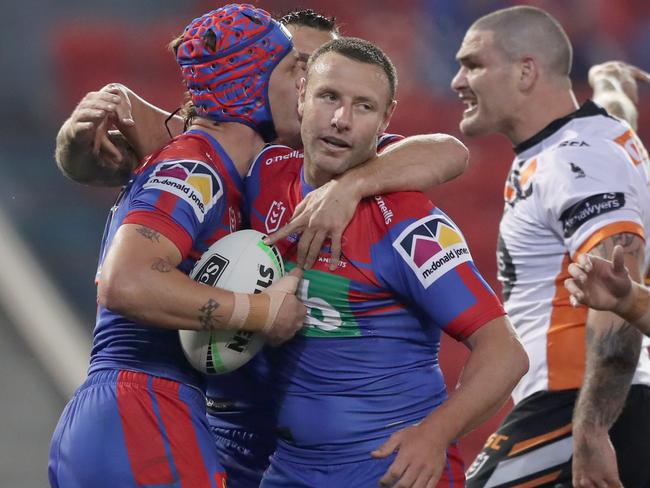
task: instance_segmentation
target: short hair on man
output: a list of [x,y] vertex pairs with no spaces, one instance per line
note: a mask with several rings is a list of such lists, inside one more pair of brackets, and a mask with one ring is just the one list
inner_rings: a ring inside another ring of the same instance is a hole
[[389,95],[390,101],[394,100],[398,81],[396,69],[388,56],[376,45],[368,41],[359,38],[349,37],[341,37],[327,42],[313,52],[309,59],[307,67],[307,72],[309,75],[311,68],[318,58],[327,53],[336,53],[356,61],[377,66],[381,68],[386,75],[389,85]]
[[304,9],[300,10],[294,10],[282,16],[278,21],[286,26],[290,25],[295,26],[312,28],[326,32],[329,32],[335,35],[339,35],[339,28],[336,23],[336,19],[334,16],[328,17],[311,9]]
[[471,25],[470,30],[483,30],[492,31],[495,36],[495,40],[508,58],[514,61],[529,56],[536,58],[553,75],[568,77],[570,73],[572,64],[572,46],[566,33],[558,21],[546,11],[535,7],[525,6],[517,6],[495,11],[480,18]]

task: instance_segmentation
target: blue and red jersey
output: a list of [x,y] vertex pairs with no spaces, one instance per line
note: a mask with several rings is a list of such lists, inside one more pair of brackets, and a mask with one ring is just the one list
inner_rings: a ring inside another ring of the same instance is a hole
[[[278,453],[295,462],[333,464],[364,460],[395,431],[420,421],[446,398],[446,389],[438,361],[440,334],[444,332],[462,341],[489,321],[505,314],[499,300],[477,271],[462,233],[452,220],[419,192],[401,192],[363,199],[342,238],[343,255],[334,272],[328,271],[329,249],[324,248],[311,269],[306,271],[298,294],[308,308],[307,322],[299,335],[271,354],[271,373],[278,400],[278,422],[281,434]],[[246,189],[251,227],[269,234],[287,223],[297,205],[312,189],[304,179],[302,154],[284,146],[270,146],[258,156],[246,180]],[[288,270],[295,265],[297,236],[291,236],[278,244]]]
[[[241,227],[241,206],[243,202],[243,182],[232,161],[215,139],[203,131],[190,131],[174,139],[165,147],[153,154],[139,167],[111,210],[104,233],[97,276],[97,281],[101,280],[101,267],[106,253],[118,228],[124,224],[137,224],[151,228],[174,242],[183,257],[178,268],[187,274],[204,251],[215,241]],[[183,355],[177,331],[138,324],[99,305],[89,372],[109,368],[137,370],[193,385],[203,385],[203,379],[189,364]]]
[[[270,402],[272,395],[273,385],[268,382],[268,371],[264,351],[242,367],[228,374],[208,377],[207,382],[207,395],[211,400],[215,400],[224,407],[218,414],[211,414],[208,409],[211,426],[222,429],[243,429],[258,432],[267,438],[273,436],[276,421],[274,409]],[[276,156],[280,160],[285,160],[296,157],[302,158],[302,150],[282,151],[278,152],[265,150],[255,159],[264,158],[259,164],[274,164]],[[403,135],[385,134],[379,138],[377,147],[379,152],[390,145],[403,139]],[[265,180],[263,185],[283,185],[282,181]],[[262,232],[271,233],[279,228],[279,225],[264,228]]]

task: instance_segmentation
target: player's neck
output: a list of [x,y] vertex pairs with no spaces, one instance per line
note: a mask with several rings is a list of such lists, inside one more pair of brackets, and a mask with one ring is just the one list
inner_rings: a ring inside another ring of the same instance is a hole
[[546,93],[541,93],[529,100],[524,109],[518,112],[517,119],[512,125],[510,129],[502,132],[510,139],[513,145],[517,145],[538,133],[555,120],[566,116],[578,109],[579,105],[572,90],[570,88],[566,90],[557,90]]
[[240,175],[243,177],[248,173],[251,163],[264,146],[264,142],[260,135],[251,128],[243,124],[237,123],[222,122],[216,123],[207,119],[195,118],[189,129],[194,129],[201,130],[209,134],[216,139],[231,159]]
[[314,164],[310,160],[307,154],[304,155],[303,169],[305,182],[313,188],[318,188],[333,179],[334,175],[327,172],[321,170]]

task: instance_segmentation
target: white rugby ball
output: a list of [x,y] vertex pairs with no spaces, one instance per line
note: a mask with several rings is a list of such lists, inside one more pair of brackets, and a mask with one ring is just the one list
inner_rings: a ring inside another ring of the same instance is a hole
[[[233,233],[212,244],[195,265],[189,277],[203,284],[243,293],[260,293],[284,274],[283,261],[276,247],[267,245],[261,240],[266,235],[257,231],[248,229]],[[263,347],[264,341],[260,334],[241,330],[197,331],[179,330],[182,348],[187,359],[194,368],[206,374],[222,374],[230,372],[244,365]]]

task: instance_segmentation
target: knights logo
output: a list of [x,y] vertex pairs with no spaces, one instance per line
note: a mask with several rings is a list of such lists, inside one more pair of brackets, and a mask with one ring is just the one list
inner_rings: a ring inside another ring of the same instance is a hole
[[283,201],[274,201],[268,211],[265,221],[265,228],[268,234],[270,234],[278,230],[282,222],[282,220],[286,212],[287,208]]

